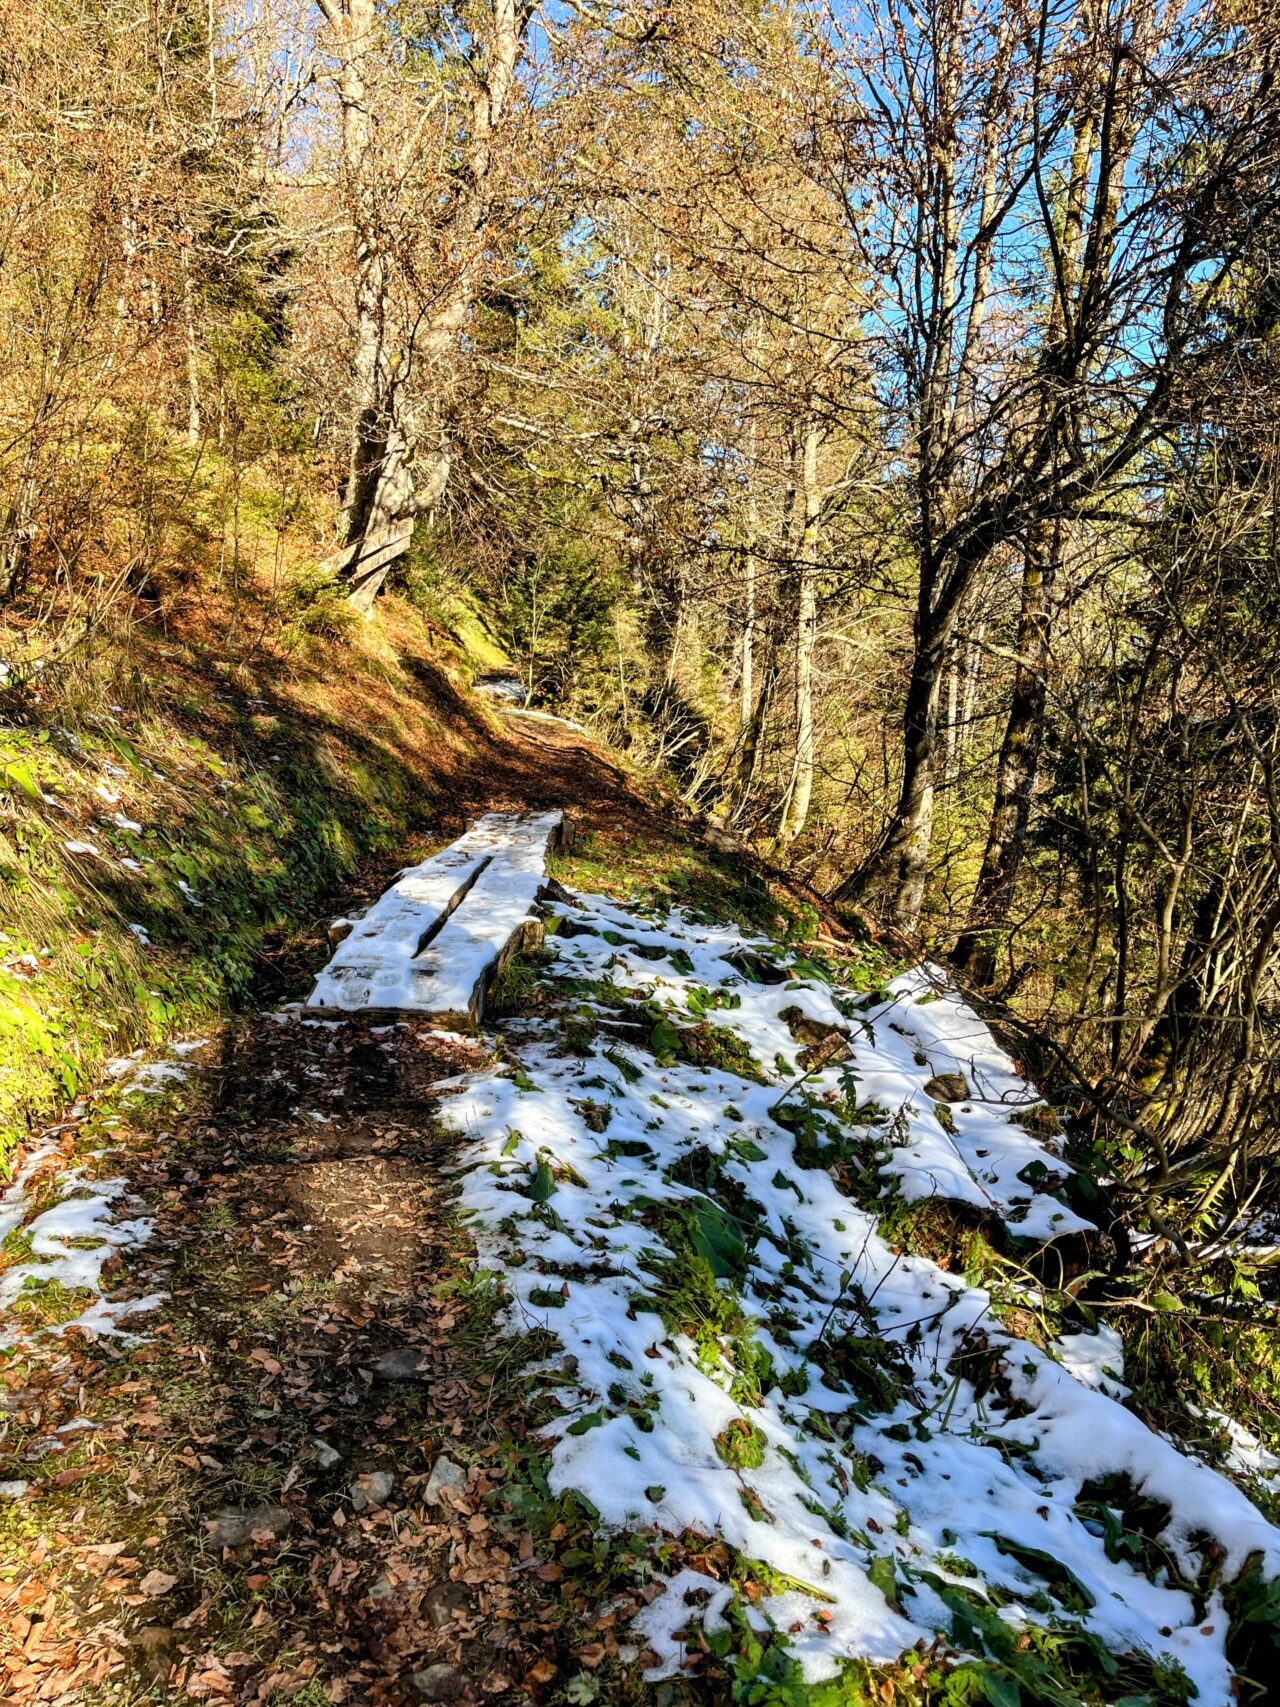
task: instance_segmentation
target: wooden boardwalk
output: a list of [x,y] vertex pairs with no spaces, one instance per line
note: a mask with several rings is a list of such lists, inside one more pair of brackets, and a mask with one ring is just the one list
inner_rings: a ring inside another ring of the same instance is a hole
[[563,839],[566,824],[560,811],[529,815],[487,814],[450,847],[403,873],[348,934],[320,975],[306,1005],[307,1010],[367,1014],[415,1013],[447,1029],[474,1030],[482,1020],[485,990],[506,959],[541,931],[532,911],[544,879],[547,853]]

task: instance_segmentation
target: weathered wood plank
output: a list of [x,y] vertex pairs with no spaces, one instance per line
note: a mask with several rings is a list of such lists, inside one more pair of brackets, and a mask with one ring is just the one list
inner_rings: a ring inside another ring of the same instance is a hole
[[407,550],[414,530],[414,521],[409,518],[391,524],[355,542],[349,544],[322,560],[319,567],[323,572],[337,574],[349,571],[354,578],[361,578],[392,561]]
[[564,836],[564,819],[558,811],[524,816],[489,814],[449,848],[402,875],[340,944],[306,1003],[309,1010],[372,1014],[413,1012],[450,1029],[472,1030],[480,1024],[488,985],[501,966],[540,926],[530,915],[543,882],[547,852]]

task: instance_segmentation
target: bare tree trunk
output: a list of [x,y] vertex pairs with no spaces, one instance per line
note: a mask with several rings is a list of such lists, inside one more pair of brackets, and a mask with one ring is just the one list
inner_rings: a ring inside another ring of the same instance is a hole
[[747,505],[747,536],[743,557],[743,617],[741,647],[739,735],[743,739],[753,717],[755,698],[755,658],[758,596],[758,573],[757,554],[759,527],[759,513],[756,482],[757,427],[753,420],[749,433],[747,465],[750,484]]
[[731,821],[741,822],[756,786],[766,747],[765,739],[778,677],[777,648],[775,640],[770,636],[758,691],[740,747],[734,809]]
[[[371,90],[379,20],[377,0],[316,0],[334,36],[342,126],[342,165],[356,238],[352,369],[355,416],[345,505],[347,542],[351,545],[434,504],[444,491],[452,464],[443,444],[422,463],[418,459],[420,433],[411,392],[415,364],[438,365],[445,362],[470,309],[491,201],[494,135],[508,108],[531,7],[528,0],[490,0],[488,29],[472,63],[475,84],[459,194],[448,217],[452,247],[459,258],[452,284],[419,327],[405,332],[389,324],[393,262],[379,209],[374,167],[377,145]],[[390,567],[389,562],[381,571],[358,582],[354,597],[358,606],[369,609]]]
[[744,610],[741,643],[740,694],[739,718],[740,732],[745,732],[752,718],[755,696],[754,680],[757,609],[757,568],[753,539],[744,552]]
[[972,744],[982,672],[982,648],[987,626],[984,621],[978,621],[966,634],[963,649],[963,688],[960,711],[959,752],[965,755]]
[[999,759],[987,844],[965,932],[958,942],[952,959],[978,983],[985,985],[994,980],[999,933],[1007,922],[1024,849],[1042,742],[1047,689],[1051,597],[1060,558],[1060,532],[1055,529],[1034,531],[1026,542],[1014,683]]
[[317,0],[332,33],[337,64],[337,87],[341,116],[341,170],[348,209],[355,231],[354,338],[352,353],[352,388],[355,413],[345,498],[346,538],[349,545],[362,539],[371,522],[386,449],[386,365],[384,353],[384,319],[387,307],[387,262],[381,246],[370,155],[374,123],[368,73],[375,46],[376,0]]
[[903,719],[903,771],[897,804],[883,840],[866,863],[833,891],[837,901],[883,894],[887,896],[890,921],[900,929],[912,929],[922,904],[933,827],[940,704],[947,636],[934,632],[916,642]]
[[803,526],[800,543],[795,634],[795,744],[791,782],[781,816],[779,840],[788,843],[800,835],[807,820],[812,797],[815,761],[813,689],[813,661],[817,635],[817,562],[820,540],[821,492],[818,482],[818,454],[820,435],[817,421],[812,416],[805,424],[801,462],[801,483]]
[[201,427],[198,356],[198,340],[191,261],[192,231],[185,227],[182,233],[181,262],[181,292],[187,390],[187,443],[193,447],[199,443]]
[[957,654],[957,649],[954,644],[949,651],[946,670],[945,757],[945,779],[948,789],[954,788],[959,776],[960,740],[960,689],[961,659]]

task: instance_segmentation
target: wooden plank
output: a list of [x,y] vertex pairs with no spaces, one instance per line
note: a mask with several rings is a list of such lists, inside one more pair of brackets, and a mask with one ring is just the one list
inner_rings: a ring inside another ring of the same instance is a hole
[[540,933],[540,924],[530,915],[544,881],[546,853],[562,841],[565,825],[559,811],[520,816],[489,814],[449,848],[403,874],[344,939],[321,974],[307,1003],[308,1010],[379,1015],[412,1012],[450,1030],[473,1030],[480,1026],[488,984],[511,956]]

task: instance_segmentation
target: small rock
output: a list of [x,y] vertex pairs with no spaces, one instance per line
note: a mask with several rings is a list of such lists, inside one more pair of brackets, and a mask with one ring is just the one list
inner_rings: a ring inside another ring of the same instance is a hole
[[255,1540],[278,1541],[288,1534],[292,1526],[292,1516],[284,1508],[276,1506],[261,1506],[250,1508],[227,1508],[214,1519],[207,1520],[206,1525],[211,1541],[218,1547],[237,1547],[246,1545]]
[[422,1496],[427,1504],[441,1504],[441,1492],[446,1489],[452,1492],[465,1493],[468,1472],[464,1468],[442,1454],[435,1463]]
[[963,1075],[957,1072],[940,1074],[931,1078],[923,1087],[924,1094],[936,1102],[948,1103],[965,1101],[970,1095],[970,1089]]
[[342,1455],[326,1441],[317,1438],[314,1448],[315,1459],[320,1468],[327,1469],[340,1462]]
[[852,1048],[847,1038],[838,1031],[834,1031],[821,1042],[807,1047],[799,1051],[797,1057],[798,1064],[807,1071],[814,1071],[823,1066],[846,1061],[852,1058]]
[[779,1016],[787,1025],[794,1040],[810,1047],[826,1045],[831,1048],[833,1039],[838,1044],[848,1044],[847,1030],[836,1023],[814,1018],[795,1004],[780,1010]]
[[729,832],[723,825],[712,818],[707,818],[700,830],[700,836],[703,842],[715,852],[733,856],[741,856],[748,851],[747,844],[740,838]]
[[468,1597],[464,1590],[454,1585],[436,1582],[427,1592],[422,1603],[423,1611],[432,1628],[437,1630],[452,1628],[455,1612],[466,1612],[468,1605]]
[[357,1512],[372,1506],[382,1505],[389,1497],[394,1486],[394,1475],[385,1469],[362,1474],[350,1487],[352,1502]]
[[460,1671],[450,1665],[441,1663],[432,1665],[412,1675],[412,1686],[419,1699],[427,1702],[446,1703],[458,1700],[463,1693],[465,1681]]
[[388,1577],[384,1575],[375,1580],[368,1591],[368,1598],[375,1603],[383,1602],[393,1597],[395,1593],[395,1586]]
[[422,1352],[410,1347],[405,1347],[382,1354],[373,1365],[373,1374],[377,1380],[387,1382],[415,1382],[424,1383],[430,1379],[429,1365]]

